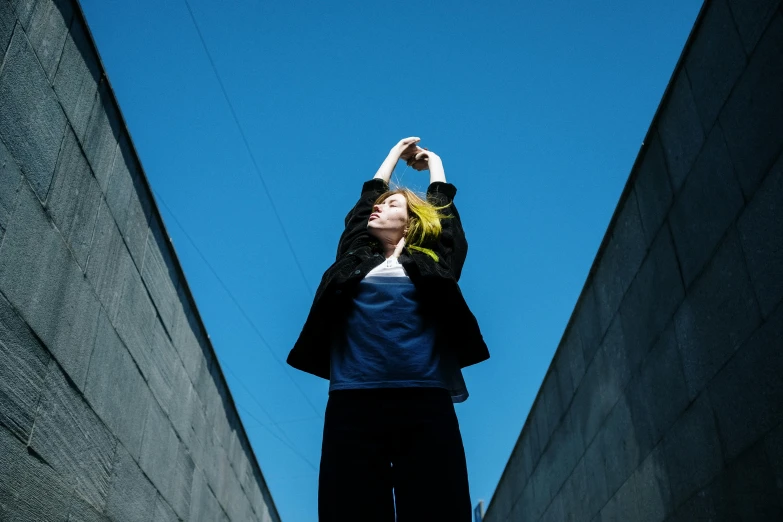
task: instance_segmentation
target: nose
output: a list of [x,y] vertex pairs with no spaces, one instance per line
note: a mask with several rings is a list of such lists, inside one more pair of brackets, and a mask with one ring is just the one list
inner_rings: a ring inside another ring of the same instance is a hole
[[374,206],[373,204],[373,212],[378,212],[379,214],[381,210],[381,206],[379,204],[375,204]]

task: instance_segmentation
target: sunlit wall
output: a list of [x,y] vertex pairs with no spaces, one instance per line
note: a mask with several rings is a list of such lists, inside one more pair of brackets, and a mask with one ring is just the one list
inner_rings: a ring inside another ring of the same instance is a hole
[[78,4],[71,0],[0,0],[0,520],[274,521],[279,519],[177,260]]

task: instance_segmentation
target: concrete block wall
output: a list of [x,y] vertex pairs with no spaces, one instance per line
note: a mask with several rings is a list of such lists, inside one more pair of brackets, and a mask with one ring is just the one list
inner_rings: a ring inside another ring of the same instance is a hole
[[648,133],[570,321],[485,516],[485,521],[605,521],[783,520],[783,10],[780,0],[708,0],[704,5]]
[[275,521],[279,518],[172,247],[78,3],[73,0],[0,0],[0,520],[31,521],[123,520],[136,521]]

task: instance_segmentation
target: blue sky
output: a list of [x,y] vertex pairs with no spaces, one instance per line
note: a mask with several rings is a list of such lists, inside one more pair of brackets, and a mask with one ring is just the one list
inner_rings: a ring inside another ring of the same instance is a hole
[[[463,371],[472,397],[456,406],[466,450],[473,503],[490,500],[576,302],[633,163],[702,2],[694,0],[633,0],[518,2],[410,2],[344,1],[340,3],[188,0],[247,141],[246,146],[183,0],[158,1],[80,0],[149,181],[162,202],[161,211],[238,406],[261,467],[284,522],[317,520],[317,472],[328,382],[280,365],[296,340],[323,272],[332,263],[344,216],[393,144],[405,136],[415,136],[443,158],[447,179],[458,187],[457,200],[470,247],[460,286],[481,327],[492,359]],[[401,182],[423,192],[428,175],[407,169]]]

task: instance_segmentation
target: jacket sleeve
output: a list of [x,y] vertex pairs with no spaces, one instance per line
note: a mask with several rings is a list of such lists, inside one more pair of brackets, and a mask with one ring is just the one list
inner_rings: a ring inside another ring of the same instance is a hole
[[458,211],[453,201],[457,191],[456,187],[450,183],[440,182],[432,182],[427,189],[427,197],[430,202],[438,206],[449,205],[440,212],[447,217],[441,219],[441,235],[434,249],[443,263],[449,267],[454,275],[456,281],[458,281],[467,255],[468,246]]
[[358,239],[367,235],[367,223],[372,212],[372,207],[376,199],[382,194],[388,190],[388,185],[384,180],[373,178],[363,184],[361,195],[358,201],[352,209],[347,214],[345,220],[345,227],[338,244],[336,259],[339,259],[345,252],[349,251]]

